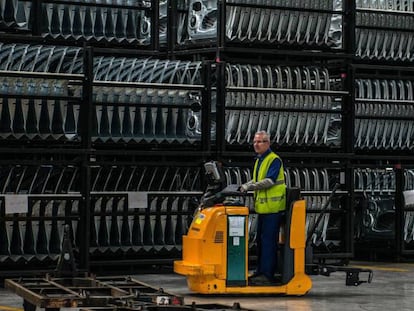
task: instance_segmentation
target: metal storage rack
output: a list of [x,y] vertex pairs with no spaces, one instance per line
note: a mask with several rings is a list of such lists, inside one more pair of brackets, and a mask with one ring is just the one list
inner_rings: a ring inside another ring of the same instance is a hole
[[405,203],[403,193],[412,189],[410,178],[412,155],[412,129],[413,117],[411,111],[413,107],[412,95],[410,90],[413,79],[413,68],[398,63],[394,65],[390,62],[372,62],[368,64],[359,62],[352,65],[354,78],[355,90],[353,96],[355,120],[354,136],[355,168],[354,166],[355,195],[359,203],[357,207],[357,220],[359,224],[356,228],[356,249],[368,254],[372,257],[396,254],[405,257],[412,255],[412,244],[409,237],[411,218],[410,207]]
[[87,0],[83,2],[67,0],[14,0],[6,1],[0,13],[0,27],[7,33],[1,38],[4,40],[17,41],[15,40],[32,41],[40,40],[48,42],[53,42],[58,45],[81,45],[87,43],[96,46],[107,46],[127,48],[137,48],[144,50],[158,51],[160,42],[166,40],[166,22],[166,1],[139,0],[135,1],[127,0],[116,0],[104,1]]
[[[412,117],[411,18],[412,6],[395,1],[395,7],[384,7],[382,2],[339,1],[203,1],[199,0],[83,2],[67,1],[7,1],[0,15],[0,92],[1,102],[0,129],[1,151],[8,156],[0,164],[4,172],[2,196],[13,194],[29,195],[27,213],[6,213],[5,199],[1,206],[0,231],[2,262],[12,262],[17,271],[24,263],[30,271],[51,269],[59,249],[60,225],[70,223],[80,268],[88,270],[106,266],[117,267],[153,263],[170,263],[181,254],[180,234],[185,231],[204,186],[201,169],[203,161],[215,159],[225,162],[227,183],[241,183],[250,178],[252,136],[257,129],[267,128],[273,137],[272,145],[284,159],[288,184],[302,188],[308,200],[308,227],[312,224],[335,183],[340,181],[341,187],[312,239],[319,259],[351,259],[355,254],[356,246],[374,231],[358,225],[360,212],[375,216],[357,205],[363,193],[373,189],[359,181],[361,175],[372,173],[394,183],[386,188],[395,208],[394,233],[387,236],[387,243],[393,244],[400,255],[412,254],[412,206],[403,204],[403,190],[411,190],[412,140]],[[146,206],[131,208],[135,191],[145,196]],[[38,186],[49,177],[42,190]],[[19,187],[13,178],[23,181]],[[388,17],[392,24],[383,24]],[[397,131],[397,122],[404,124]]]

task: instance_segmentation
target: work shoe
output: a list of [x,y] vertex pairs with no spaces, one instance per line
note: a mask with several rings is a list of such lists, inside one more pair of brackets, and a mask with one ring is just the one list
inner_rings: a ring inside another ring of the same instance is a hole
[[254,272],[250,275],[249,276],[248,278],[250,279],[251,278],[258,277],[256,276],[262,275],[263,275],[263,274],[256,271]]
[[248,281],[249,285],[271,285],[275,283],[264,275],[262,274],[254,276],[250,277],[249,277]]

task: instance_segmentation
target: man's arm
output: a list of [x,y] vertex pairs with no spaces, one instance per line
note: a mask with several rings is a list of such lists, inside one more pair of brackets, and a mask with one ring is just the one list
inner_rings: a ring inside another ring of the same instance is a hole
[[274,185],[274,183],[271,178],[266,178],[262,180],[257,182],[250,181],[240,186],[240,191],[244,192],[252,190],[260,190],[269,188]]
[[245,192],[247,191],[258,190],[268,189],[274,185],[278,177],[281,166],[281,160],[277,157],[271,164],[269,168],[265,179],[261,180],[262,181],[255,182],[252,180],[240,186],[240,191]]

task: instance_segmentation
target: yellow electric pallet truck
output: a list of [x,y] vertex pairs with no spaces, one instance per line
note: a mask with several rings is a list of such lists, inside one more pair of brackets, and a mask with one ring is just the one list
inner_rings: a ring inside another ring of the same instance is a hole
[[[248,271],[249,256],[248,251],[249,235],[248,231],[249,215],[249,209],[238,200],[231,199],[242,196],[237,185],[225,186],[222,168],[217,162],[210,161],[204,165],[208,182],[208,187],[201,200],[201,204],[196,213],[187,234],[183,236],[183,248],[182,261],[174,261],[174,271],[187,277],[188,286],[192,291],[203,294],[259,294],[304,295],[312,288],[312,282],[309,274],[318,274],[329,276],[331,272],[342,271],[346,273],[346,285],[359,285],[372,280],[372,270],[314,264],[307,254],[311,254],[306,238],[306,201],[300,197],[300,191],[296,188],[287,190],[287,204],[284,229],[284,240],[280,246],[281,271],[275,284],[249,284]],[[359,276],[360,271],[368,273],[368,281],[360,281]]]

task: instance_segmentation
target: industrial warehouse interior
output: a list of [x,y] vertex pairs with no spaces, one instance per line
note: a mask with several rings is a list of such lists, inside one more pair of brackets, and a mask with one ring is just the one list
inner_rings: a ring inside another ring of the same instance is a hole
[[[411,310],[413,302],[414,240],[414,0],[389,0],[0,0],[0,310],[72,309],[85,310],[333,310]],[[255,155],[253,140],[256,132],[263,130],[270,134],[270,146],[283,160],[285,182],[290,195],[281,235],[277,284],[255,287],[247,280],[257,264],[257,221],[253,192],[241,193],[238,187],[251,180]]]

